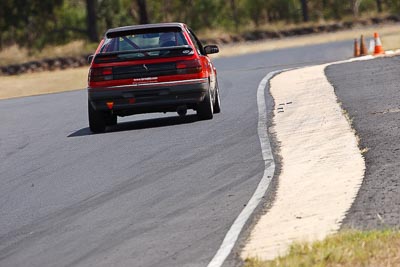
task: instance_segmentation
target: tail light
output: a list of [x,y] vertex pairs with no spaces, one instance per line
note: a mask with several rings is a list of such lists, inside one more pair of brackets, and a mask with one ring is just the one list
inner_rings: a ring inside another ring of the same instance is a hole
[[176,63],[176,66],[178,74],[189,74],[198,73],[202,71],[202,69],[200,61],[197,59],[194,60],[180,61]]
[[96,82],[113,80],[113,72],[112,67],[107,67],[103,68],[91,68],[89,71],[89,82]]

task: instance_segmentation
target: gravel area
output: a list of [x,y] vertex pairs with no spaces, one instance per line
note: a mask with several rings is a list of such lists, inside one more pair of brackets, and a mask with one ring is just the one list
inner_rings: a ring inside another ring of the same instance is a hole
[[400,224],[400,126],[400,92],[399,88],[400,80],[400,56],[387,58],[379,58],[374,60],[334,65],[330,66],[326,70],[327,77],[334,87],[337,96],[343,107],[348,113],[352,121],[353,127],[360,139],[360,147],[364,152],[366,164],[366,171],[363,183],[356,199],[343,222],[342,228],[371,229],[393,227],[398,228]]

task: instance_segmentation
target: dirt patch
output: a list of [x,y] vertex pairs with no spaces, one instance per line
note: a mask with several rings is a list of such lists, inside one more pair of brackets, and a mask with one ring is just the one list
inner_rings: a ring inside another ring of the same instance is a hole
[[47,72],[33,73],[15,76],[4,76],[0,78],[0,99],[4,99],[11,98],[28,96],[44,94],[67,91],[83,89],[87,86],[87,82],[88,66],[79,68]]

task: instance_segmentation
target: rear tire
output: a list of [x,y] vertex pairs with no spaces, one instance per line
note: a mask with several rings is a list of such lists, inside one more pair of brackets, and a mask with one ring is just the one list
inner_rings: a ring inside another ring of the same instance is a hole
[[214,114],[220,113],[221,111],[221,105],[220,100],[219,89],[218,82],[215,89],[214,108],[213,106],[214,112]]
[[213,106],[210,89],[208,89],[206,95],[203,100],[203,101],[198,104],[197,111],[197,115],[198,115],[200,119],[205,120],[212,119],[213,117]]
[[95,111],[90,102],[88,102],[88,108],[89,126],[90,130],[94,133],[101,133],[105,132],[106,126],[106,119],[103,112]]
[[117,115],[109,114],[105,114],[106,124],[108,126],[113,126],[117,125]]

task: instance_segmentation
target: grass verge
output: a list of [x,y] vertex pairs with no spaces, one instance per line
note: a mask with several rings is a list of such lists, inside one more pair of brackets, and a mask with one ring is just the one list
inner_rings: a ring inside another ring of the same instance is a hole
[[350,266],[348,267],[369,266],[379,267],[388,266],[400,266],[400,231],[396,230],[386,230],[362,231],[348,230],[331,235],[322,241],[317,241],[313,243],[295,243],[290,247],[289,252],[286,256],[279,257],[271,261],[263,261],[259,259],[247,259],[245,263],[245,267],[264,267],[287,266],[299,267],[302,266],[336,266]]

